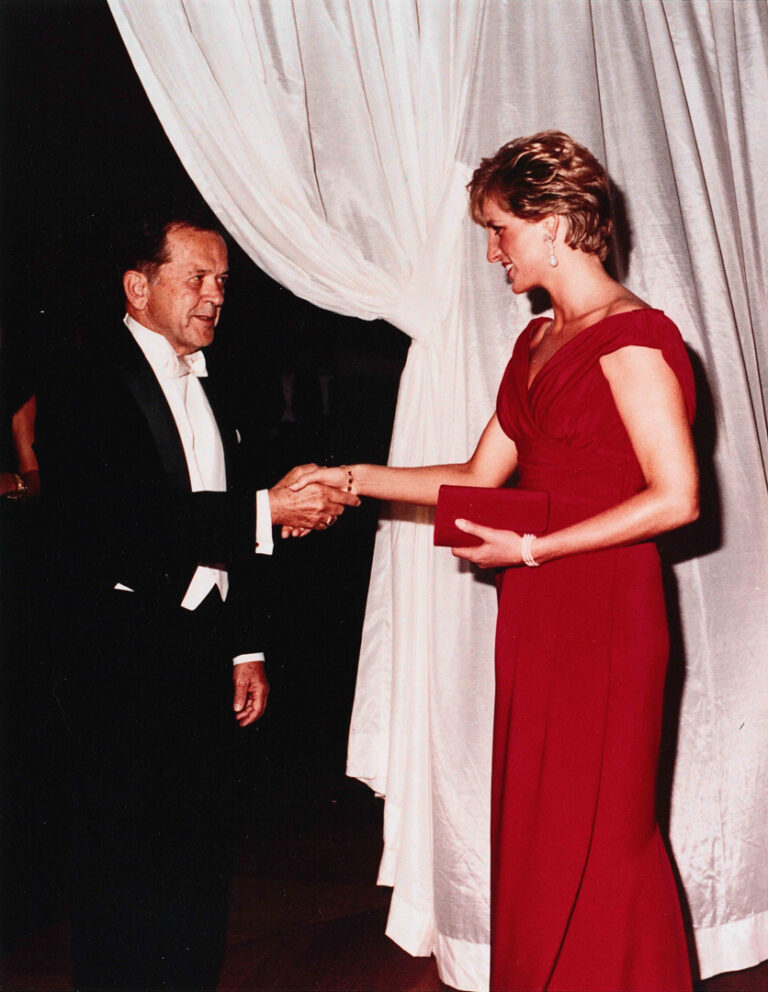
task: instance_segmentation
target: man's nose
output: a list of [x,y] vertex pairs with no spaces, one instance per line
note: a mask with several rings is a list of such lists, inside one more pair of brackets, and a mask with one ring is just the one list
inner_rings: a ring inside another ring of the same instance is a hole
[[218,306],[222,306],[224,299],[224,285],[217,279],[211,278],[206,280],[203,289],[204,298],[211,301]]

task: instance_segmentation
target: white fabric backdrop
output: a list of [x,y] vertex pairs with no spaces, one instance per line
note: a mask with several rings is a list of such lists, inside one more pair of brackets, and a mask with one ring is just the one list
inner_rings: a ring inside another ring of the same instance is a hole
[[[400,390],[391,457],[396,464],[465,458],[491,412],[497,383],[516,333],[528,318],[528,301],[511,299],[502,277],[483,262],[483,236],[466,218],[463,183],[475,162],[510,137],[547,127],[563,127],[599,154],[624,195],[632,231],[627,280],[634,290],[675,319],[705,368],[716,418],[713,467],[723,519],[719,543],[712,513],[698,529],[697,545],[676,568],[687,666],[673,798],[672,841],[693,916],[703,975],[752,964],[768,956],[768,820],[766,651],[768,542],[766,485],[768,437],[761,383],[766,374],[766,213],[757,195],[768,187],[768,8],[763,0],[626,0],[463,0],[109,0],[137,71],[180,158],[208,201],[258,264],[298,295],[341,313],[386,318],[414,338]],[[347,769],[385,795],[385,848],[379,880],[394,886],[388,933],[412,953],[436,953],[444,981],[464,989],[487,986],[488,938],[487,848],[494,593],[486,583],[431,545],[426,513],[394,507],[378,534]]]

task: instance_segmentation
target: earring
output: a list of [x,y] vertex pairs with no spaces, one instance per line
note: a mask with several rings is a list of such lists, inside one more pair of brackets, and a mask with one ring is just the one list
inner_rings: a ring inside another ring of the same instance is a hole
[[551,233],[547,233],[545,236],[545,240],[549,245],[549,249],[550,255],[549,260],[549,264],[552,268],[557,267],[558,263],[554,248],[554,239]]

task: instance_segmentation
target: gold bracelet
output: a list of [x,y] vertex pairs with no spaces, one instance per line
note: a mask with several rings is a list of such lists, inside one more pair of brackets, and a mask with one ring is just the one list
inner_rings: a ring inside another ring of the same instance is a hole
[[347,483],[345,491],[348,493],[352,493],[353,489],[353,476],[351,468],[345,465],[341,465],[340,468],[347,471]]

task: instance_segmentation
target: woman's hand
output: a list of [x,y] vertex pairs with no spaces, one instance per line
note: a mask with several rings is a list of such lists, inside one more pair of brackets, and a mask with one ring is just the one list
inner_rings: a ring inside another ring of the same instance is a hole
[[280,479],[276,486],[280,487],[289,486],[296,488],[294,485],[298,479],[311,474],[320,467],[315,463],[307,463],[293,468]]
[[354,485],[348,490],[350,483],[350,471],[347,466],[325,467],[319,467],[315,465],[306,465],[292,471],[296,474],[289,487],[294,491],[298,491],[311,483],[319,483],[330,487],[355,493]]
[[482,568],[508,567],[523,564],[521,547],[522,539],[516,532],[483,526],[460,518],[454,522],[458,529],[481,538],[483,543],[477,546],[452,548],[452,555],[470,561]]

